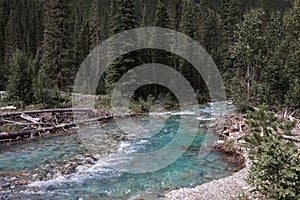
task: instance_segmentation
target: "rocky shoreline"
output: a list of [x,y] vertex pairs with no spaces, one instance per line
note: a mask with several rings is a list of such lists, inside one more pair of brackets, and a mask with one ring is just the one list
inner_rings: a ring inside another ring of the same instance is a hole
[[245,116],[238,114],[227,114],[220,117],[215,124],[213,124],[208,128],[220,135],[220,139],[215,144],[215,149],[233,155],[238,155],[238,161],[240,162],[240,166],[239,170],[231,176],[227,177],[204,184],[201,185],[194,188],[182,188],[177,190],[173,190],[165,195],[165,200],[206,200],[210,199],[217,200],[229,200],[238,199],[246,196],[249,199],[255,199],[254,195],[249,192],[250,188],[244,180],[248,175],[249,163],[247,159],[247,152],[248,150],[245,146],[245,142],[242,137],[249,134],[249,129],[245,122]]
[[[59,163],[51,163],[47,164],[43,167],[34,169],[29,172],[28,171],[24,172],[0,172],[0,193],[13,193],[18,191],[25,190],[27,185],[32,182],[39,181],[45,181],[53,179],[63,175],[71,174],[76,172],[79,166],[84,166],[89,167],[96,163],[96,160],[91,154],[87,153],[86,154],[77,156],[71,159],[66,159]],[[38,189],[32,188],[31,190],[34,191]]]
[[[52,161],[46,164],[41,167],[29,170],[21,170],[17,172],[0,172],[0,199],[6,196],[8,197],[4,199],[11,199],[9,195],[22,191],[37,192],[41,189],[32,187],[28,189],[28,184],[39,181],[45,181],[52,180],[61,176],[69,175],[75,173],[79,171],[83,168],[89,168],[97,163],[97,160],[101,157],[97,157],[100,155],[95,155],[84,148],[79,148],[81,149],[76,156],[65,156],[55,162]],[[128,140],[127,139],[126,135],[122,134],[119,132],[113,132],[115,133],[105,134],[103,136],[107,142],[105,148],[103,148],[103,154],[106,154],[117,151],[119,142]],[[70,139],[75,141],[80,145],[81,141],[78,135],[69,133]],[[57,135],[58,137],[66,135],[62,133]]]

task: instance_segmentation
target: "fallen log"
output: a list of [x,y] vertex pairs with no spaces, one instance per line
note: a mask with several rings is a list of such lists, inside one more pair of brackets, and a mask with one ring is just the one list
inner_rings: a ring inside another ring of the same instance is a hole
[[24,123],[18,122],[15,121],[2,119],[2,122],[4,122],[8,123],[12,125],[24,125]]
[[0,110],[16,110],[17,108],[13,106],[9,106],[5,107],[1,107]]
[[28,115],[33,114],[47,113],[51,113],[55,112],[55,113],[72,112],[88,112],[92,109],[88,108],[67,108],[65,109],[54,109],[38,110],[27,111],[19,112],[2,113],[1,112],[0,117],[9,117],[16,116],[24,114]]
[[67,129],[75,126],[77,124],[73,123],[70,123],[72,124],[65,124],[57,125],[52,127],[48,127],[40,129],[30,130],[23,130],[15,132],[4,132],[0,133],[0,139],[14,139],[19,137],[32,136],[40,135],[42,133],[46,133],[48,132],[57,130],[62,129]]
[[101,117],[96,118],[88,119],[77,121],[71,123],[65,124],[59,124],[54,126],[41,128],[36,129],[24,130],[13,132],[4,132],[0,133],[0,139],[14,139],[22,137],[31,136],[35,136],[39,135],[43,133],[52,132],[58,130],[63,130],[73,128],[79,126],[77,125],[87,124],[92,122],[108,120],[114,119],[123,118],[135,115],[140,115],[138,114],[132,114],[128,113],[128,114],[119,115],[115,116],[111,116]]
[[[15,121],[2,119],[2,121],[7,123],[9,123],[4,125],[9,125],[13,126],[17,125],[22,126],[26,126],[37,125],[36,123],[27,123],[17,122]],[[46,125],[49,126],[49,125],[51,126],[54,124],[52,123],[43,123],[39,122],[38,125]]]

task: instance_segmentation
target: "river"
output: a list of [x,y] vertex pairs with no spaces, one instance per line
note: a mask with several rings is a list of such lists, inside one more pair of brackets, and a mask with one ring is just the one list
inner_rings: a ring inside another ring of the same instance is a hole
[[[0,172],[12,172],[28,174],[32,177],[37,171],[44,172],[45,180],[31,180],[24,186],[5,185],[7,180],[15,177],[2,177],[0,197],[10,199],[83,199],[112,199],[163,199],[163,194],[172,189],[187,187],[193,187],[217,179],[231,175],[234,169],[224,158],[224,154],[212,151],[204,151],[205,156],[201,150],[208,137],[215,137],[214,133],[208,131],[206,126],[214,121],[215,115],[214,111],[221,109],[231,110],[232,106],[223,103],[218,105],[203,106],[196,110],[187,109],[183,111],[155,112],[148,115],[133,117],[133,121],[137,122],[141,125],[135,128],[133,124],[127,124],[126,132],[119,128],[118,124],[113,121],[76,134],[58,136],[47,139],[43,139],[9,147],[0,151]],[[179,140],[181,154],[175,160],[166,166],[160,165],[161,160],[153,158],[153,160],[132,159],[133,155],[154,152],[171,144],[178,134],[180,123],[183,119],[187,122],[182,125],[182,136]],[[92,159],[88,165],[76,163],[72,173],[62,173],[58,171],[63,166],[82,161],[87,154]],[[183,145],[190,135],[189,130],[196,130],[194,137],[190,146]],[[137,172],[133,170],[135,165],[145,170],[145,172]],[[148,166],[157,166],[152,170],[148,170]],[[122,170],[122,166],[127,166],[126,170]],[[206,146],[207,150],[211,146]],[[128,166],[133,166],[131,170]]]

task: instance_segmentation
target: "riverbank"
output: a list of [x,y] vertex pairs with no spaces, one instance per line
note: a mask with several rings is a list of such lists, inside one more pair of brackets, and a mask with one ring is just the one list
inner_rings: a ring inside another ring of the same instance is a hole
[[81,129],[85,127],[93,127],[111,121],[115,119],[126,118],[131,116],[142,115],[142,113],[127,113],[116,115],[109,111],[102,111],[94,109],[82,108],[70,108],[68,109],[35,110],[30,111],[14,112],[6,113],[0,112],[0,150],[14,144],[21,144],[27,142],[35,141],[41,139],[45,139],[53,137],[60,135],[66,135],[75,133],[79,128]]
[[245,122],[246,116],[239,114],[231,113],[233,114],[227,114],[220,117],[217,122],[209,126],[209,129],[220,135],[220,139],[215,143],[215,150],[231,154],[233,159],[238,156],[239,166],[239,171],[235,172],[232,176],[227,177],[207,183],[201,185],[194,188],[183,188],[169,192],[165,197],[166,200],[206,200],[210,199],[219,200],[224,200],[243,199],[243,197],[247,197],[249,199],[256,199],[253,197],[249,197],[252,195],[249,191],[250,188],[244,179],[248,176],[249,162],[247,158],[247,150],[243,136],[249,135],[249,129]]
[[248,174],[248,168],[245,168],[231,176],[217,180],[198,186],[194,188],[183,188],[178,190],[174,190],[167,194],[165,199],[168,200],[211,200],[209,199],[218,200],[228,200],[239,199],[239,197],[243,197],[244,195],[248,196],[249,187],[244,180]]

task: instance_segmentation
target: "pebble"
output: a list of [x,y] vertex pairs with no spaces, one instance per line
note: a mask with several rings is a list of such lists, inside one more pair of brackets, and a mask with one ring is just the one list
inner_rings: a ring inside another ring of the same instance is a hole
[[2,188],[9,188],[11,184],[9,183],[3,183],[2,186]]
[[27,185],[28,183],[28,181],[26,180],[21,180],[20,183],[22,185]]
[[32,179],[36,180],[36,179],[38,175],[39,174],[33,174],[32,177]]

